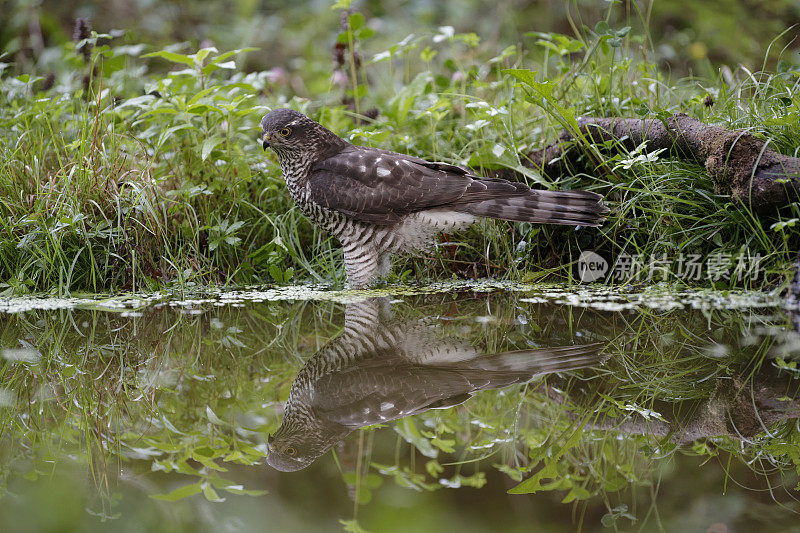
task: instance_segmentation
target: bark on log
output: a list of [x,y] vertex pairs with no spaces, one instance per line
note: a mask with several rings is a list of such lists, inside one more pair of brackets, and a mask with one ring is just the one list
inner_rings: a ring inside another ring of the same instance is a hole
[[[647,140],[647,151],[665,148],[673,156],[698,162],[704,166],[711,176],[718,193],[731,195],[734,200],[741,202],[757,212],[764,213],[800,200],[800,159],[770,150],[767,143],[745,130],[731,130],[709,125],[684,114],[675,114],[664,120],[655,119],[608,118],[586,117],[579,119],[580,130],[593,144],[613,140],[632,150]],[[581,153],[576,150],[566,150],[575,143],[573,136],[565,130],[557,141],[540,150],[529,153],[526,165],[549,175],[561,175],[568,171],[569,163]]]

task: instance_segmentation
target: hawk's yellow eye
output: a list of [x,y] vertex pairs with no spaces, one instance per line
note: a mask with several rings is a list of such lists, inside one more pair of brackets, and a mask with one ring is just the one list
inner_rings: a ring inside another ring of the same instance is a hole
[[279,131],[280,135],[284,137],[288,137],[291,133],[291,129],[287,127],[288,128],[284,128]]
[[291,456],[294,456],[296,453],[296,451],[294,447],[289,447],[286,449],[286,453]]

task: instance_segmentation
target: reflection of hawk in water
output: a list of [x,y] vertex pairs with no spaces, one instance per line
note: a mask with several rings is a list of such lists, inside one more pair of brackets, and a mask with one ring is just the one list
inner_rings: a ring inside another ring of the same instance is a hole
[[389,304],[384,298],[347,305],[344,332],[327,344],[304,365],[292,385],[280,428],[269,438],[270,446],[267,462],[280,471],[294,471],[304,468],[353,431],[361,427],[397,419],[435,408],[451,407],[465,401],[476,391],[500,388],[527,381],[538,375],[581,368],[600,362],[599,344],[514,351],[491,355],[477,353],[474,347],[460,341],[437,338],[429,326],[417,321],[404,322],[388,320]]

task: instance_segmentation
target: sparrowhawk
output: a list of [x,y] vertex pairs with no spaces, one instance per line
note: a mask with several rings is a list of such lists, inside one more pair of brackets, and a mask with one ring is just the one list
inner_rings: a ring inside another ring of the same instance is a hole
[[505,387],[526,382],[538,375],[577,369],[596,364],[602,360],[600,343],[548,348],[527,349],[494,354],[482,354],[466,342],[437,336],[431,325],[422,320],[400,320],[393,318],[388,298],[376,298],[347,305],[344,331],[324,346],[305,363],[292,384],[279,429],[269,437],[268,464],[281,471],[295,471],[306,467],[356,429],[421,413],[430,409],[451,407],[466,401],[474,392]]
[[468,169],[445,163],[431,162],[415,157],[379,149],[353,145],[299,112],[289,109],[275,109],[263,117],[261,141],[265,150],[270,147],[276,152],[290,194],[307,217],[336,237],[343,246],[345,269],[348,282],[354,288],[367,287],[379,277],[389,273],[392,253],[424,249],[436,233],[461,229],[484,217],[513,221],[570,225],[599,226],[607,210],[598,194],[579,190],[560,191],[534,190],[521,183],[478,176]]

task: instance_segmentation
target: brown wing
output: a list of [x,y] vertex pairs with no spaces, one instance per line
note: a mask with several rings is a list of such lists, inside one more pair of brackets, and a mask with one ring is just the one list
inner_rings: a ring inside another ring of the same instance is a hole
[[323,419],[351,427],[360,427],[402,418],[437,407],[448,407],[465,401],[475,389],[468,380],[459,374],[458,369],[428,368],[410,364],[390,365],[378,361],[374,363],[362,362],[359,366],[324,376],[315,383],[312,404],[315,413]]
[[[432,408],[449,407],[461,403],[478,391],[502,388],[527,381],[538,375],[570,371],[600,363],[602,344],[591,344],[521,350],[488,355],[480,355],[460,361],[437,360],[436,356],[420,353],[413,354],[427,363],[421,364],[411,362],[402,354],[404,347],[390,346],[358,355],[364,357],[337,371],[325,374],[314,382],[311,404],[315,413],[323,419],[350,427],[359,427],[409,416]],[[429,351],[442,355],[448,352],[441,349],[447,342],[431,337],[429,341]],[[413,324],[406,324],[406,329],[412,330]],[[357,346],[371,345],[372,341]]]
[[404,215],[427,209],[452,206],[500,197],[523,196],[530,194],[530,190],[525,185],[497,179],[481,178],[460,167],[443,163],[433,163],[416,158],[382,150],[354,146],[312,166],[309,184],[312,200],[327,208],[341,212],[358,220],[380,225],[390,225],[399,221]]

